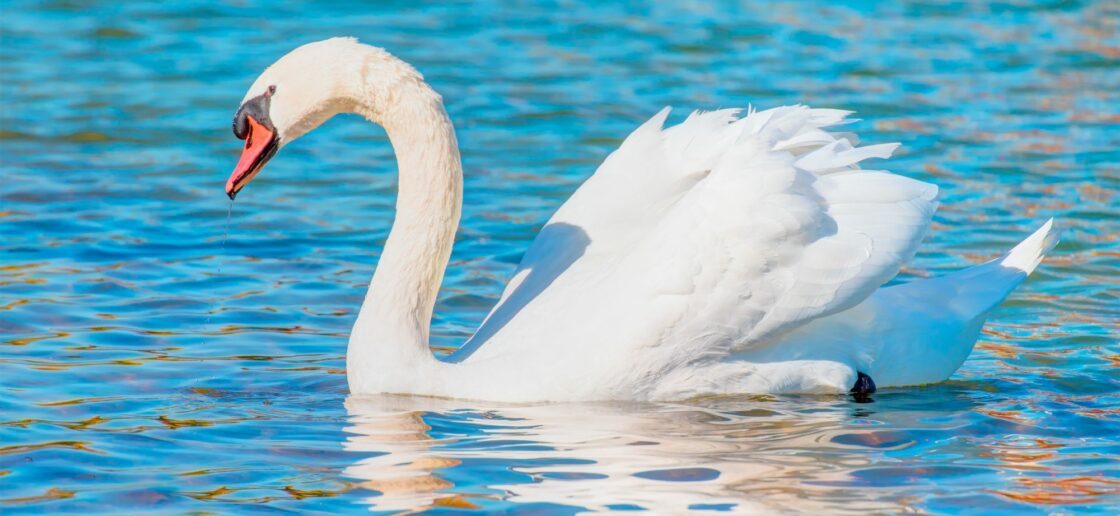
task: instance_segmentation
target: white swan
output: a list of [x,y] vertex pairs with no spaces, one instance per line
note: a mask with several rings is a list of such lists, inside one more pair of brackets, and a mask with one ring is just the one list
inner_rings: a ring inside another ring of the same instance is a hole
[[247,143],[225,190],[232,199],[277,150],[340,112],[357,113],[385,127],[399,162],[399,185],[396,218],[351,335],[347,357],[348,382],[353,393],[398,393],[500,401],[681,399],[706,394],[869,391],[878,386],[904,386],[945,380],[966,360],[988,313],[1033,270],[1058,237],[1049,222],[1000,259],[946,276],[882,288],[914,254],[936,208],[937,187],[901,176],[857,167],[864,158],[887,158],[897,144],[853,147],[855,136],[825,130],[843,123],[848,111],[790,106],[738,115],[735,109],[693,114],[681,124],[663,130],[668,108],[637,128],[542,228],[498,302],[473,337],[446,361],[433,357],[428,344],[430,319],[460,217],[462,173],[455,133],[440,99],[415,69],[384,51],[346,37],[302,45],[273,64],[255,81],[234,118],[234,132]]

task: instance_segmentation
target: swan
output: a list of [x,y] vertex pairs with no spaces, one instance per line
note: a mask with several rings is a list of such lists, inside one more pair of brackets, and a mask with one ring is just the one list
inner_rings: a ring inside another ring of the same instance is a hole
[[334,38],[299,46],[266,69],[250,87],[233,119],[233,132],[246,143],[225,188],[231,201],[280,149],[339,113],[356,113],[385,129],[399,163],[395,219],[351,333],[346,358],[348,386],[354,394],[392,393],[505,402],[616,400],[678,400],[701,396],[752,393],[870,393],[877,387],[926,384],[945,380],[966,360],[990,311],[1030,274],[1059,238],[1052,219],[1001,258],[946,275],[883,287],[916,252],[938,204],[936,186],[888,172],[859,168],[861,160],[889,157],[898,144],[855,146],[855,135],[833,131],[851,112],[794,105],[765,110],[695,112],[677,126],[664,127],[669,107],[635,129],[540,230],[499,300],[470,339],[448,357],[434,357],[428,339],[434,304],[449,258],[461,211],[462,170],[456,136],[440,97],[414,68],[382,49],[347,38]]

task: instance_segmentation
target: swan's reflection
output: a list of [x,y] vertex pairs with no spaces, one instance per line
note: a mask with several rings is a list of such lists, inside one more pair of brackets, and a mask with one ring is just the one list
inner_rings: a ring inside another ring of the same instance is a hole
[[352,421],[344,448],[367,454],[344,472],[375,492],[366,500],[378,510],[418,510],[435,506],[479,507],[487,497],[521,503],[552,503],[597,510],[637,507],[670,512],[704,508],[765,511],[832,509],[839,503],[848,510],[904,510],[906,500],[855,489],[849,472],[871,464],[878,455],[869,452],[860,435],[873,435],[873,425],[861,430],[858,406],[834,400],[774,403],[742,402],[738,406],[721,403],[719,412],[701,407],[669,404],[636,404],[482,405],[470,402],[398,396],[352,397],[346,403]]

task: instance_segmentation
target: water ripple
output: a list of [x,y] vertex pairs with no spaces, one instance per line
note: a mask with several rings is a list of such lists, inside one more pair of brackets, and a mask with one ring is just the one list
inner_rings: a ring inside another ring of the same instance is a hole
[[[1115,512],[1120,505],[1120,171],[1120,9],[1108,2],[710,4],[660,2],[646,6],[477,2],[415,6],[397,2],[365,6],[295,2],[15,2],[0,16],[0,171],[0,510],[76,512],[299,511],[466,509],[567,513],[585,510],[820,512]],[[347,34],[384,46],[416,65],[444,96],[459,132],[466,172],[464,216],[432,330],[435,351],[453,351],[485,315],[540,225],[630,130],[667,104],[690,108],[805,103],[858,110],[864,142],[903,142],[892,168],[942,187],[942,206],[927,242],[902,279],[935,275],[994,257],[1047,217],[1057,217],[1066,230],[1058,251],[992,318],[969,362],[944,385],[877,393],[866,405],[838,397],[730,397],[675,404],[499,405],[388,397],[347,399],[344,372],[346,338],[392,220],[394,157],[382,131],[352,119],[336,120],[287,149],[233,207],[220,191],[240,146],[229,134],[229,118],[254,74],[297,43]]]

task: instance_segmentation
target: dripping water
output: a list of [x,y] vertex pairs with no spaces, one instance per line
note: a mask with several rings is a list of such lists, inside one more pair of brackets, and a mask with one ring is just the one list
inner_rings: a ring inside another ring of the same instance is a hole
[[[220,278],[221,276],[223,267],[226,261],[226,243],[228,239],[232,215],[233,199],[230,199],[228,205],[223,234],[217,259],[218,262],[215,277]],[[209,333],[209,328],[213,314],[220,308],[220,297],[214,301],[214,303],[208,311],[205,324],[206,332]]]

